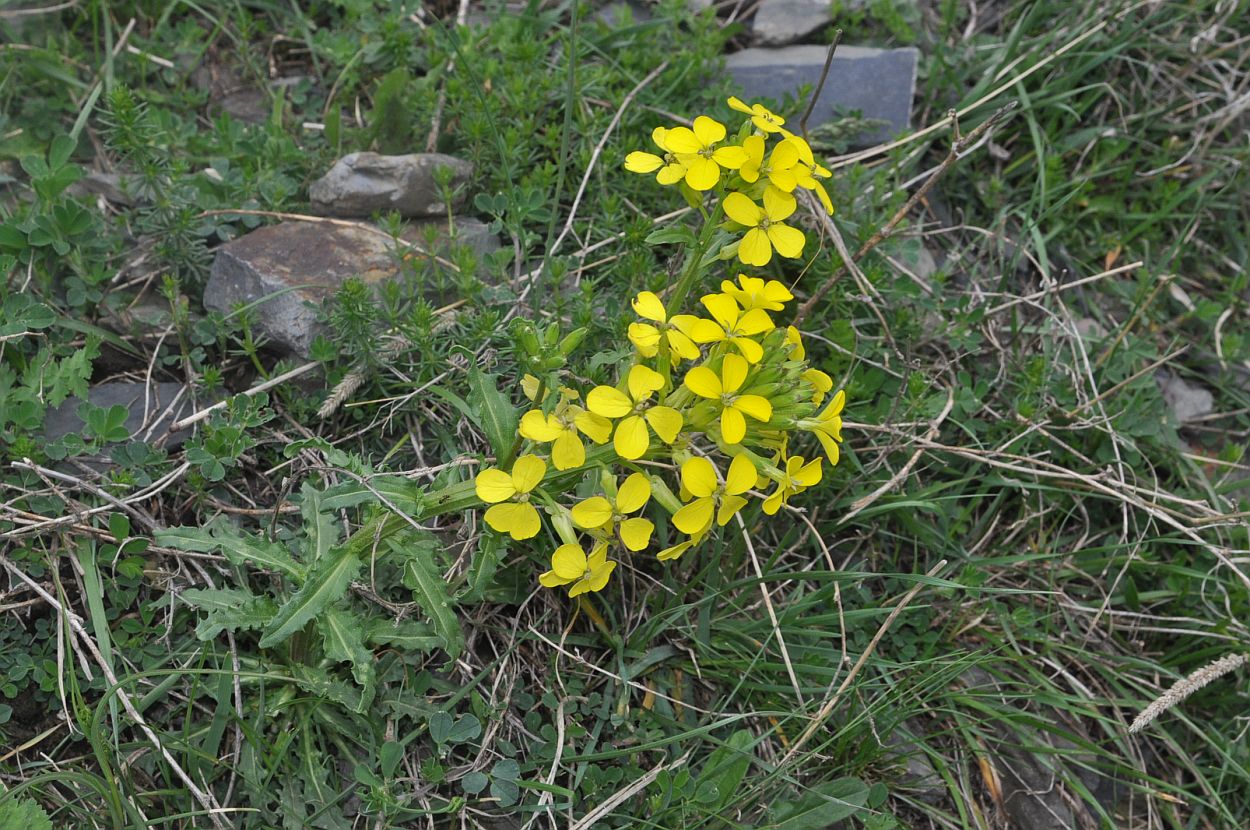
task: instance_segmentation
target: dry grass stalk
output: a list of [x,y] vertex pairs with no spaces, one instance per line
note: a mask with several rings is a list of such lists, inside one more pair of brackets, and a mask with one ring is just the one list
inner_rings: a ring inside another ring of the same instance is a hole
[[1142,730],[1160,715],[1182,702],[1191,694],[1214,680],[1246,663],[1250,659],[1250,655],[1242,653],[1227,655],[1195,671],[1175,684],[1143,710],[1129,727],[1128,732],[1132,734]]

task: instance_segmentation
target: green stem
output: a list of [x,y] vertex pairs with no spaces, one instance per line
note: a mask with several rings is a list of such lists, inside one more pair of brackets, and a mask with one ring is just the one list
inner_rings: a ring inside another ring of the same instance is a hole
[[670,318],[681,311],[691,290],[694,286],[700,274],[703,258],[711,242],[712,238],[723,215],[722,199],[717,199],[716,205],[711,216],[706,218],[695,245],[694,251],[666,307],[666,313]]

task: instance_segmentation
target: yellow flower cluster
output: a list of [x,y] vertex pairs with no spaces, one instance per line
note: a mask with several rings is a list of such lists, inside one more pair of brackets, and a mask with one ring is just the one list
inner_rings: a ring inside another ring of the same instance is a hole
[[727,100],[731,108],[748,116],[736,134],[728,136],[725,125],[705,115],[698,116],[690,127],[655,128],[651,139],[661,153],[634,151],[625,158],[625,168],[635,173],[654,174],[661,185],[681,184],[698,193],[715,190],[722,196],[720,206],[727,220],[727,229],[743,233],[735,248],[725,249],[747,266],[766,266],[775,252],[785,258],[800,258],[806,241],[802,231],[784,222],[796,211],[795,188],[813,190],[828,213],[834,212],[832,202],[820,179],[830,177],[830,171],[816,162],[810,145],[801,137],[785,129],[785,120],[758,104],[748,105],[735,97]]
[[[778,327],[771,316],[794,298],[781,282],[741,274],[699,301],[707,316],[668,314],[658,295],[644,290],[632,300],[639,319],[627,331],[636,356],[614,386],[597,385],[585,394],[563,386],[547,391],[547,384],[528,377],[522,386],[535,406],[520,419],[521,453],[509,470],[486,468],[475,479],[477,495],[490,506],[484,517],[489,527],[522,541],[541,532],[540,504],[560,542],[539,582],[546,587],[566,586],[570,596],[603,589],[616,566],[612,551],[640,552],[649,548],[656,525],[644,515],[651,503],[667,514],[680,539],[656,553],[660,560],[675,559],[702,542],[715,526],[723,526],[755,497],[767,514],[776,514],[794,494],[821,482],[825,457],[832,466],[839,461],[844,392],[829,397],[833,384],[829,376],[807,364],[801,336],[794,327]],[[816,435],[826,456],[806,459],[788,452],[792,434],[803,431]],[[581,497],[567,505],[563,494],[574,487]],[[557,476],[566,484],[544,488],[543,482]],[[677,493],[665,479],[676,470]]]

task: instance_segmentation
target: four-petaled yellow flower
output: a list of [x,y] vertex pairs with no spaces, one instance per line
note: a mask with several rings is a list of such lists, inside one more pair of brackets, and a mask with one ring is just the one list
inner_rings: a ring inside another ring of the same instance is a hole
[[479,473],[475,480],[476,494],[482,501],[494,505],[486,511],[484,518],[488,525],[498,532],[510,534],[515,541],[531,538],[539,532],[541,524],[538,512],[530,500],[530,494],[541,482],[546,472],[546,462],[534,455],[525,455],[517,459],[510,474],[496,468],[489,468]]
[[594,413],[613,420],[619,419],[615,429],[614,446],[618,455],[623,459],[632,460],[642,457],[650,445],[649,427],[664,443],[671,444],[678,434],[683,424],[683,416],[676,409],[661,405],[650,405],[651,396],[664,386],[664,379],[659,373],[639,363],[631,368],[626,383],[628,394],[609,386],[597,386],[587,395],[587,406]]
[[820,414],[814,419],[805,419],[798,422],[800,428],[813,432],[819,440],[829,459],[831,466],[838,463],[840,456],[840,449],[842,420],[840,416],[845,404],[845,390],[840,390]]
[[763,176],[774,186],[785,192],[793,191],[798,183],[799,175],[809,175],[806,169],[799,170],[800,156],[797,146],[786,140],[776,144],[765,161],[765,139],[757,134],[746,138],[740,147],[728,146],[717,151],[716,158],[723,167],[737,170],[743,181],[754,184]]
[[728,354],[723,358],[720,376],[706,366],[693,367],[685,377],[684,384],[688,389],[701,397],[711,400],[720,406],[720,429],[723,440],[730,444],[738,444],[746,435],[746,415],[765,424],[772,416],[772,406],[769,400],[757,394],[739,394],[748,374],[749,365],[745,359],[735,354]]
[[607,443],[611,433],[611,424],[607,419],[562,400],[553,413],[548,414],[538,410],[531,410],[521,418],[518,431],[524,437],[539,443],[552,442],[551,459],[557,470],[564,470],[578,467],[585,463],[586,453],[579,431],[597,444]]
[[834,214],[834,207],[826,190],[818,179],[831,177],[831,171],[816,162],[809,144],[801,137],[783,129],[781,131],[788,141],[794,144],[799,154],[799,162],[794,166],[797,186],[814,191],[829,215]]
[[[739,273],[737,284],[726,280],[721,282],[721,291],[732,297],[745,311],[757,308],[769,311],[780,311],[784,309],[784,304],[793,299],[792,293],[779,280],[766,280]],[[789,329],[786,338],[789,340]]]
[[677,127],[669,129],[664,136],[664,147],[676,154],[686,169],[684,177],[686,184],[696,191],[706,191],[716,186],[720,179],[720,166],[714,158],[716,152],[715,145],[725,138],[726,132],[725,126],[707,116],[698,116],[693,123],[693,128]]
[[763,509],[766,514],[773,515],[779,511],[782,505],[788,503],[789,497],[819,483],[823,473],[822,465],[823,459],[818,457],[807,463],[799,456],[792,456],[786,460],[786,464],[782,480],[778,482],[776,490],[765,499]]
[[662,336],[667,342],[672,362],[676,364],[679,359],[694,360],[700,356],[700,351],[689,336],[689,331],[697,319],[692,315],[675,315],[669,319],[662,302],[657,295],[649,291],[642,291],[632,302],[633,309],[641,317],[654,323],[632,323],[628,328],[628,338],[643,357],[651,358],[657,356]]
[[723,206],[726,217],[748,229],[738,246],[738,257],[745,265],[764,266],[771,262],[773,249],[784,258],[797,258],[802,254],[805,238],[800,229],[784,224],[784,220],[793,214],[797,206],[794,197],[774,187],[767,187],[764,193],[762,208],[741,192],[730,192],[723,200]]
[[765,133],[783,132],[783,127],[785,119],[775,114],[760,104],[747,104],[735,96],[728,99],[729,106],[736,111],[749,115],[754,126],[759,130]]
[[578,544],[565,544],[556,549],[552,557],[551,570],[540,575],[539,580],[543,586],[552,588],[572,583],[568,593],[571,598],[587,592],[597,592],[605,587],[617,563],[607,559],[607,542],[602,542],[594,547],[589,557]]
[[657,182],[662,185],[672,185],[682,180],[687,174],[687,166],[677,155],[666,146],[666,136],[669,131],[662,127],[656,127],[652,133],[652,140],[664,153],[664,157],[643,151],[630,152],[626,157],[624,167],[631,172],[644,174],[658,171],[656,175]]
[[702,297],[701,301],[715,320],[698,319],[690,329],[691,338],[698,343],[729,342],[737,348],[750,364],[758,363],[763,357],[763,347],[751,337],[773,330],[774,324],[767,312],[761,309],[742,310],[733,298],[724,294],[710,294]]
[[572,521],[582,529],[605,532],[610,535],[615,529],[626,548],[632,551],[642,551],[649,544],[654,525],[650,520],[637,517],[629,518],[629,514],[639,512],[651,498],[651,487],[646,475],[636,472],[627,477],[618,489],[614,499],[598,496],[588,498],[575,505],[571,512]]
[[742,495],[753,487],[757,478],[756,468],[746,454],[739,454],[732,460],[724,485],[718,481],[716,470],[711,461],[702,457],[692,458],[682,465],[681,474],[683,487],[694,498],[673,515],[673,524],[687,536],[700,536],[710,528],[713,519],[722,527],[748,502]]

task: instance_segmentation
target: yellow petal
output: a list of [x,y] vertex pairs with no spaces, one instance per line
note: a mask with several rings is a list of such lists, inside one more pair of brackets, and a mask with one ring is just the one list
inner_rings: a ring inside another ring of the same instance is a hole
[[603,444],[607,442],[611,433],[611,422],[603,416],[583,410],[579,410],[574,419],[574,423],[579,430],[597,444]]
[[796,211],[797,204],[793,196],[774,187],[767,187],[763,195],[764,210],[770,221],[775,222],[783,221]]
[[715,509],[714,501],[709,497],[698,498],[682,508],[673,515],[673,524],[684,533],[692,536],[703,532],[711,523]]
[[791,168],[799,162],[800,156],[797,145],[788,139],[782,139],[774,148],[770,156],[770,165],[774,170]]
[[633,410],[633,402],[620,390],[607,386],[596,386],[587,396],[586,404],[592,413],[609,418],[622,418]]
[[764,500],[763,505],[763,511],[768,515],[774,515],[778,512],[784,501],[785,489],[779,484],[777,489]]
[[743,314],[735,327],[736,333],[744,335],[755,335],[770,331],[774,328],[774,324],[768,313],[760,308],[753,308]]
[[618,423],[614,438],[614,448],[620,457],[627,460],[635,460],[645,454],[650,444],[649,435],[646,424],[642,416],[636,415],[626,418]]
[[635,552],[643,550],[648,546],[654,526],[651,521],[641,518],[630,518],[620,523],[618,530],[619,535],[626,548]]
[[817,457],[800,468],[793,476],[793,480],[804,487],[809,487],[814,486],[821,481],[823,474],[823,458]]
[[796,258],[801,256],[805,242],[805,237],[801,230],[784,224],[776,223],[769,226],[767,230],[767,236],[779,255],[788,258]]
[[715,319],[719,323],[727,330],[734,328],[740,314],[739,306],[731,296],[724,294],[708,294],[701,297],[700,302],[705,306]]
[[748,362],[754,364],[759,362],[763,356],[763,349],[761,345],[750,339],[745,337],[735,337],[730,340],[741,352]]
[[821,203],[828,215],[833,215],[834,211],[834,207],[827,191],[819,182],[816,181],[814,189]]
[[639,293],[632,303],[633,310],[640,317],[657,322],[665,322],[667,318],[663,303],[657,295],[649,291],[644,291]]
[[628,326],[627,335],[629,340],[643,357],[653,357],[658,353],[661,334],[657,328],[649,324],[641,323],[633,323]]
[[772,405],[769,400],[761,396],[748,394],[739,396],[733,400],[733,408],[740,411],[758,421],[763,422],[769,421],[772,416]]
[[693,189],[697,191],[707,191],[716,186],[720,178],[720,168],[714,160],[701,156],[697,156],[688,162],[685,178],[686,183]]
[[718,484],[715,467],[710,460],[702,457],[695,457],[688,460],[682,465],[681,478],[683,487],[694,496],[701,498],[710,496],[716,489]]
[[641,364],[636,364],[631,368],[627,378],[627,387],[631,398],[636,403],[649,398],[651,394],[664,386],[664,379],[661,374]]
[[748,491],[753,487],[757,479],[757,471],[749,457],[744,453],[739,453],[731,462],[726,479],[725,492],[731,495],[739,495]]
[[718,148],[714,153],[712,157],[717,164],[726,169],[735,170],[739,168],[746,162],[748,157],[746,152],[741,146],[733,145]]
[[701,356],[698,348],[688,335],[676,329],[670,329],[666,333],[671,353],[682,359],[695,360]]
[[723,124],[707,116],[700,115],[693,121],[693,130],[696,136],[704,147],[708,147],[724,139],[726,135],[726,129]]
[[554,466],[559,470],[567,470],[582,466],[585,462],[585,447],[575,431],[566,429],[555,441],[552,446],[551,457]]
[[795,360],[803,360],[805,356],[805,350],[800,331],[792,325],[787,327],[786,341],[791,347],[790,357]]
[[721,370],[722,388],[725,393],[732,393],[738,391],[745,381],[749,368],[748,362],[740,356],[728,353],[723,360]]
[[528,373],[523,376],[521,383],[522,390],[526,398],[532,402],[534,402],[542,382],[536,377]]
[[619,488],[616,499],[616,507],[619,512],[625,514],[633,513],[641,509],[650,498],[652,492],[650,482],[646,475],[635,472],[626,478]]
[[564,428],[555,416],[546,414],[539,410],[530,410],[520,420],[519,431],[522,436],[531,440],[539,442],[550,442],[555,440],[564,432]]
[[748,158],[748,162],[753,169],[757,171],[763,160],[765,151],[765,139],[761,136],[753,135],[746,138],[743,143],[743,148]]
[[695,343],[705,343],[719,341],[725,339],[725,333],[724,328],[714,321],[698,318],[690,325],[689,336]]
[[605,498],[601,496],[594,496],[580,502],[571,509],[571,520],[579,527],[590,530],[598,529],[611,521],[613,512],[611,503]]
[[636,151],[628,154],[625,159],[624,166],[628,171],[638,173],[649,173],[655,171],[663,165],[664,161],[661,157],[651,153]]
[[748,230],[740,242],[737,253],[740,261],[747,265],[759,267],[767,265],[771,261],[772,255],[772,247],[766,232],[754,227]]
[[664,148],[673,153],[684,154],[694,154],[703,148],[696,135],[691,129],[684,127],[676,127],[667,131],[664,137]]
[[556,549],[552,557],[552,571],[566,582],[580,578],[584,575],[587,569],[587,557],[582,548],[576,544],[564,544]]
[[486,511],[484,518],[489,526],[501,533],[509,533],[514,540],[533,538],[542,527],[536,509],[529,503],[504,502],[493,506]]
[[685,166],[679,163],[670,163],[656,173],[656,178],[657,182],[662,185],[673,185],[685,178],[686,170]]
[[829,459],[831,466],[836,466],[840,457],[840,449],[837,442],[830,436],[821,431],[816,431],[816,435],[819,440]]
[[750,115],[754,113],[751,107],[735,96],[731,96],[727,100],[728,105],[735,110]]
[[739,444],[745,436],[746,427],[745,420],[741,412],[732,407],[727,407],[722,410],[720,419],[721,437],[727,444]]
[[722,382],[715,372],[705,366],[697,366],[688,371],[683,382],[686,388],[703,398],[712,399],[719,399],[723,392]]
[[680,412],[672,408],[664,406],[654,406],[644,413],[647,422],[659,438],[666,444],[672,444],[683,426],[684,420]]
[[846,398],[845,390],[839,390],[826,408],[821,414],[820,418],[830,418],[839,415],[843,410]]
[[771,169],[768,175],[771,186],[784,192],[788,193],[793,191],[799,183],[796,174],[792,170],[782,169]]
[[[782,310],[785,303],[794,299],[793,295],[790,291],[784,284],[777,280],[769,280],[764,287],[763,294],[764,301],[769,304],[761,307],[771,310]],[[769,306],[775,306],[770,309]]]
[[691,539],[672,546],[661,551],[657,555],[657,560],[666,561],[678,558],[688,550],[697,544],[697,540]]
[[723,526],[747,503],[746,499],[740,496],[734,495],[726,495],[720,505],[716,516],[718,525]]
[[726,215],[733,221],[747,227],[754,227],[758,225],[764,214],[761,208],[747,196],[739,192],[735,191],[727,194],[722,203]]
[[478,497],[483,501],[491,504],[505,501],[517,493],[510,475],[496,468],[490,468],[482,471],[475,477],[475,491]]
[[519,493],[527,493],[533,490],[542,480],[546,472],[546,463],[540,458],[532,454],[522,456],[516,460],[513,467],[512,474],[513,485]]
[[540,584],[545,587],[552,588],[558,587],[569,583],[572,579],[566,579],[561,577],[553,571],[547,571],[539,576]]

